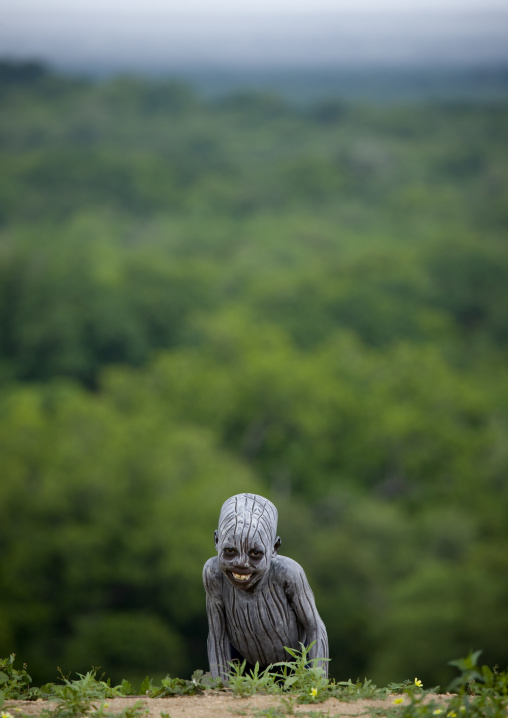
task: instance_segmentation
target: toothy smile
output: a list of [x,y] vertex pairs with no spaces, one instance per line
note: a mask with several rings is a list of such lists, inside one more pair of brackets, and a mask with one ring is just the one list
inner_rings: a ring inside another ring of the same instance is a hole
[[251,578],[252,574],[247,574],[245,575],[239,574],[232,572],[232,575],[235,580],[243,582],[247,581]]

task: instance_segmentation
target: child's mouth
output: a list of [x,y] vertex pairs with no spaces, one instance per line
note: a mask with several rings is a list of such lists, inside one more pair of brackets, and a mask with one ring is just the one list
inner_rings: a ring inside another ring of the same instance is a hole
[[232,575],[234,579],[241,582],[245,582],[249,580],[252,576],[252,574],[245,574],[245,575],[232,572]]

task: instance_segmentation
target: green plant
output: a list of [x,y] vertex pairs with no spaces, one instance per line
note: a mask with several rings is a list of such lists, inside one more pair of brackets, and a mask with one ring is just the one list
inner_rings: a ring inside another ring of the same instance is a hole
[[496,668],[492,669],[485,665],[480,668],[477,664],[482,651],[470,652],[466,658],[454,660],[449,663],[459,669],[461,673],[449,686],[449,690],[457,690],[457,695],[450,701],[448,714],[449,718],[479,718],[485,716],[489,718],[506,718],[508,707],[508,671],[499,672]]
[[93,705],[91,707],[91,714],[93,718],[140,718],[142,714],[146,714],[149,712],[141,700],[138,700],[133,706],[128,706],[118,713],[111,712],[106,710],[110,705],[107,703],[102,703],[98,708]]
[[224,684],[220,678],[212,678],[211,673],[205,673],[201,670],[196,670],[192,675],[191,680],[171,677],[169,674],[161,680],[161,684],[158,686],[153,683],[152,679],[146,677],[142,683],[140,689],[140,693],[147,695],[152,698],[158,698],[167,697],[175,695],[195,695],[206,690],[223,688]]
[[278,679],[282,681],[282,688],[286,691],[290,690],[298,695],[299,702],[305,703],[318,702],[326,699],[331,684],[326,675],[320,663],[330,660],[326,658],[309,658],[309,654],[313,644],[307,647],[300,642],[301,649],[297,650],[286,647],[285,649],[295,660],[276,663],[273,667],[279,669]]
[[91,698],[85,697],[83,693],[75,686],[65,686],[65,688],[57,695],[50,698],[53,704],[53,708],[45,708],[41,713],[42,718],[78,718],[87,714],[92,710]]
[[[137,718],[143,714],[148,714],[149,710],[145,707],[142,701],[137,701],[134,705],[126,707],[124,710],[117,714],[117,718]],[[111,713],[107,715],[112,715]]]
[[363,682],[359,680],[354,683],[350,678],[348,681],[332,682],[328,690],[330,695],[344,701],[350,701],[364,699],[380,699],[385,697],[392,691],[388,688],[379,688],[369,679],[365,678]]
[[[45,698],[52,703],[53,708],[45,708],[41,714],[42,718],[74,718],[92,714],[101,718],[109,718],[112,714],[105,709],[109,706],[104,700],[122,696],[132,695],[134,691],[132,685],[124,679],[118,686],[112,686],[109,679],[103,681],[103,675],[97,678],[98,668],[93,668],[85,674],[75,674],[79,677],[72,680],[60,671],[61,683],[47,683],[39,689],[38,696]],[[127,707],[119,714],[124,718],[137,718],[144,710],[143,706],[139,701],[133,706]],[[98,707],[92,702],[103,701]]]
[[201,670],[195,670],[191,677],[191,680],[193,683],[206,690],[215,689],[224,689],[224,683],[220,677],[212,677],[210,672],[206,672],[206,673]]
[[157,687],[153,687],[147,691],[147,695],[152,698],[159,698],[180,695],[195,695],[204,691],[204,687],[194,681],[178,678],[173,678],[168,675],[161,680],[161,685]]
[[64,699],[70,694],[74,694],[84,699],[93,700],[98,700],[120,696],[131,695],[133,691],[131,684],[125,680],[117,686],[111,686],[111,679],[103,680],[104,674],[97,678],[98,668],[94,667],[85,674],[81,674],[77,673],[78,679],[71,680],[60,672],[62,684],[47,684],[43,689],[49,689],[51,695]]
[[253,715],[257,718],[282,718],[287,714],[283,707],[275,707],[271,706],[257,711]]
[[467,657],[451,661],[450,664],[459,669],[460,674],[448,687],[448,691],[458,691],[448,700],[431,698],[437,689],[423,690],[421,682],[415,679],[414,683],[407,681],[402,684],[390,684],[389,689],[397,695],[392,701],[390,708],[372,709],[371,714],[391,718],[506,718],[508,707],[508,674],[484,665],[480,668],[477,664],[481,651],[471,651]]
[[275,674],[271,673],[272,665],[260,672],[259,662],[256,664],[253,670],[247,673],[245,672],[246,662],[240,663],[236,661],[230,662],[231,670],[229,677],[229,685],[235,696],[245,697],[253,695],[256,693],[278,693],[281,689],[277,683]]
[[290,715],[294,715],[295,711],[295,707],[297,703],[297,697],[292,695],[288,695],[281,698],[281,702],[286,714]]
[[142,701],[137,701],[133,706],[128,706],[118,713],[108,711],[109,704],[104,702],[97,706],[87,699],[76,699],[76,697],[72,697],[66,701],[59,701],[54,709],[44,709],[41,713],[41,718],[78,718],[78,716],[89,716],[93,718],[139,718],[148,712]]
[[8,658],[0,659],[0,708],[3,704],[4,700],[9,699],[22,699],[29,700],[37,697],[38,689],[30,687],[32,682],[32,678],[28,673],[26,664],[23,664],[21,669],[14,668],[15,658],[14,652]]

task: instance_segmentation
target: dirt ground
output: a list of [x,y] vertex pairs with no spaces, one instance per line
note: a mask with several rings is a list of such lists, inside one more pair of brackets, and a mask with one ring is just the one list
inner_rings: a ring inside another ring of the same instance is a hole
[[[235,716],[245,716],[252,718],[268,708],[285,708],[280,696],[258,695],[247,698],[239,698],[227,693],[212,691],[199,696],[180,696],[156,699],[143,697],[129,697],[106,700],[107,706],[106,710],[111,713],[119,713],[127,707],[132,706],[138,701],[142,701],[145,718],[235,718]],[[346,702],[331,698],[323,703],[294,705],[294,714],[298,716],[326,716],[330,718],[346,716],[358,716],[367,712],[372,708],[392,708],[395,696],[390,696],[384,700],[362,700]],[[38,716],[43,708],[51,708],[51,703],[40,700],[34,702],[26,701],[7,701],[2,708],[14,717],[21,712],[30,716]],[[449,698],[449,696],[432,696],[436,700]],[[100,701],[96,706],[101,706]],[[403,700],[408,701],[407,697]]]

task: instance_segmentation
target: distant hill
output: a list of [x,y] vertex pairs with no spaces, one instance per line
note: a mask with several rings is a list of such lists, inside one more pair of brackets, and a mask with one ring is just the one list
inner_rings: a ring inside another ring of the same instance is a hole
[[[61,80],[66,76],[75,80],[79,77],[91,81],[110,78],[120,74],[155,80],[175,79],[186,83],[206,99],[219,98],[240,92],[259,92],[277,95],[294,105],[305,105],[326,99],[338,99],[350,102],[386,103],[427,102],[432,101],[450,103],[502,102],[508,100],[508,62],[504,65],[458,67],[440,66],[424,66],[414,67],[365,65],[361,66],[340,66],[277,68],[237,68],[221,66],[175,66],[168,70],[146,70],[131,73],[113,72],[110,68],[99,66],[93,68],[67,69],[55,68]],[[55,77],[52,65],[29,58],[19,60],[0,57],[0,86],[33,84],[44,78]]]
[[508,64],[500,66],[441,67],[437,66],[405,67],[381,67],[374,65],[359,67],[337,67],[276,69],[188,68],[179,68],[177,75],[197,88],[205,96],[218,96],[241,90],[268,91],[283,95],[288,100],[303,104],[330,97],[339,97],[346,100],[375,102],[424,101],[496,101],[508,99]]

